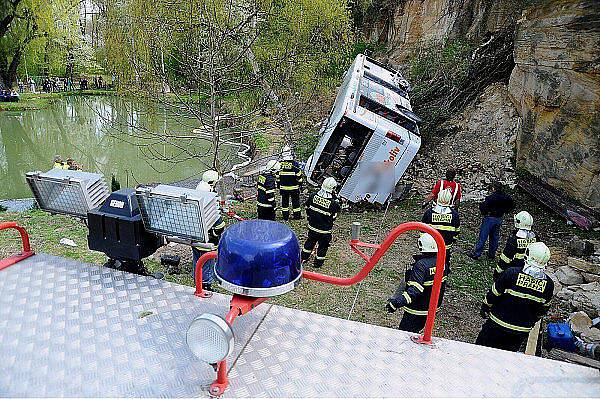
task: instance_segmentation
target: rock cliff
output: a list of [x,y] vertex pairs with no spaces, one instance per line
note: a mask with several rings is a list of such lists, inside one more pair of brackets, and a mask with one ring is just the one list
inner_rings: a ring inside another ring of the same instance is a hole
[[514,58],[516,65],[510,77],[509,92],[522,119],[516,142],[517,154],[517,167],[524,169],[590,207],[600,210],[600,3],[596,0],[555,0],[525,11],[518,25],[514,47]]

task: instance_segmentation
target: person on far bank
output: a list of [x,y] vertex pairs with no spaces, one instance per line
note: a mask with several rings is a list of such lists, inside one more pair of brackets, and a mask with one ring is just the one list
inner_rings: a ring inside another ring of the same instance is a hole
[[490,259],[494,259],[499,245],[503,216],[514,208],[514,201],[508,194],[504,193],[503,184],[497,181],[492,183],[491,188],[491,192],[479,206],[483,219],[480,227],[478,240],[473,251],[467,254],[469,257],[475,260],[479,259],[483,253],[485,244],[489,240],[489,244],[487,256]]
[[455,181],[456,175],[456,169],[448,169],[446,172],[445,179],[441,179],[436,182],[433,188],[431,193],[424,199],[423,206],[424,207],[430,202],[435,199],[437,199],[440,192],[448,188],[451,190],[452,195],[451,199],[450,206],[458,208],[462,195],[462,189],[461,184]]

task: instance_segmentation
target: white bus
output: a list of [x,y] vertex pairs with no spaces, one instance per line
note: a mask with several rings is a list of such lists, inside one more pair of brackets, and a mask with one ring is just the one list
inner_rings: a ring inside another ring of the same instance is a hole
[[396,185],[420,147],[421,143],[418,126],[421,121],[412,111],[408,94],[409,86],[400,73],[391,69],[364,55],[358,55],[350,68],[346,73],[329,117],[321,131],[322,137],[312,156],[308,160],[304,171],[310,184],[319,185],[326,177],[334,176],[340,185],[339,196],[351,202],[359,202],[365,200],[372,203],[385,203],[395,189]]

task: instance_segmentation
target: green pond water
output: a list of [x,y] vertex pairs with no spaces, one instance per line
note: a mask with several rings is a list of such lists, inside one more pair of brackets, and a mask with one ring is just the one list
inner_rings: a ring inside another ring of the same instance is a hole
[[[54,155],[61,155],[65,161],[69,156],[82,165],[85,171],[102,172],[109,183],[111,175],[115,175],[123,187],[133,187],[138,183],[161,182],[167,183],[193,177],[199,177],[211,162],[206,156],[210,144],[193,137],[192,129],[198,126],[198,122],[192,118],[159,106],[150,106],[142,103],[110,96],[105,97],[72,96],[56,101],[48,108],[41,110],[14,112],[0,112],[0,199],[32,197],[24,178],[25,172],[38,170],[47,171],[52,167]],[[181,136],[174,145],[166,142],[162,137],[167,134]],[[229,148],[227,153],[222,159],[231,158],[234,148]],[[176,161],[164,161],[165,157]]]

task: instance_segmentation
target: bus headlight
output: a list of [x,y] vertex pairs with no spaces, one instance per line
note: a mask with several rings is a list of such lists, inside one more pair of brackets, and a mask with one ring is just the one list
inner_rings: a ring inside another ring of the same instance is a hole
[[234,346],[234,336],[230,326],[223,318],[213,314],[206,313],[199,316],[193,320],[188,329],[186,335],[186,342],[192,353],[199,359],[210,364],[215,364],[227,358],[232,353]]

